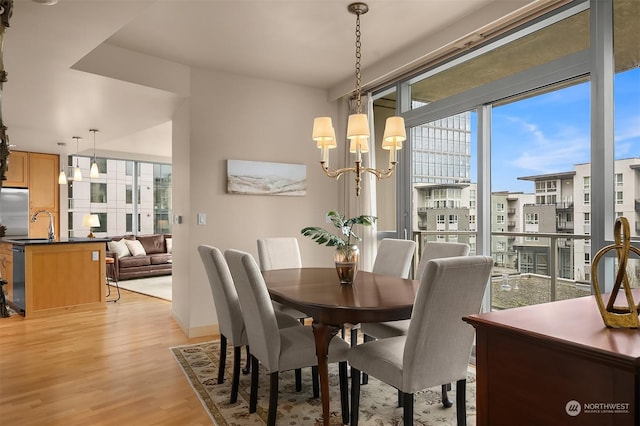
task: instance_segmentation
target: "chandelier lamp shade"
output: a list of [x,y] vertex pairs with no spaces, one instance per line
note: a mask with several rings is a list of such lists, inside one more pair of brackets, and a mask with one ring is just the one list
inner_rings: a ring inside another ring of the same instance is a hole
[[79,149],[79,141],[81,138],[77,136],[72,137],[76,140],[76,148],[77,146],[76,153],[76,167],[74,168],[73,179],[75,181],[82,181],[82,175],[81,170],[79,167],[78,160],[78,156],[77,156]]
[[96,133],[100,130],[96,129],[89,129],[89,131],[93,133],[93,160],[90,171],[90,178],[98,178],[99,176],[99,171],[98,166],[96,160],[95,143]]
[[335,131],[330,117],[315,117],[313,125],[312,139],[316,142],[316,146],[321,150],[321,167],[327,176],[336,179],[346,173],[351,172],[355,173],[356,191],[356,196],[359,196],[362,173],[367,172],[375,175],[378,180],[390,177],[395,169],[397,162],[397,150],[402,149],[402,143],[406,138],[406,131],[403,117],[396,116],[387,118],[383,137],[382,148],[389,151],[389,167],[385,170],[379,170],[374,168],[362,167],[362,154],[369,152],[370,127],[367,115],[361,112],[361,48],[360,15],[367,13],[369,9],[368,5],[364,3],[353,3],[348,6],[349,12],[356,15],[356,60],[355,67],[356,87],[354,93],[356,107],[355,112],[348,117],[347,130],[347,138],[349,142],[349,152],[355,154],[354,166],[335,170],[329,169],[329,150],[337,147]]
[[[64,168],[64,164],[61,159],[65,156],[60,154],[61,168],[58,179],[58,183],[61,185],[65,185],[68,183],[66,174],[65,173]],[[66,146],[66,143],[62,142],[57,142],[58,146],[62,149]]]

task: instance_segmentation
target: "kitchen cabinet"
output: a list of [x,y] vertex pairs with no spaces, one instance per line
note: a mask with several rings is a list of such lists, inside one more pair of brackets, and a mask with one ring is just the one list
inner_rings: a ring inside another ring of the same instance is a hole
[[27,188],[29,184],[29,155],[27,152],[17,151],[12,151],[9,157],[9,167],[6,174],[7,179],[3,182],[3,186],[10,187]]
[[[57,177],[59,172],[59,157],[53,154],[33,153],[29,153],[29,218],[37,211],[42,209],[50,211],[54,217],[54,225],[57,235],[59,231],[59,186]],[[29,222],[29,237],[34,238],[47,237],[48,233],[49,218],[45,215],[41,215],[36,222]]]
[[0,273],[1,277],[9,282],[4,287],[5,292],[7,295],[7,300],[13,300],[13,257],[11,249],[13,245],[10,243],[0,243]]

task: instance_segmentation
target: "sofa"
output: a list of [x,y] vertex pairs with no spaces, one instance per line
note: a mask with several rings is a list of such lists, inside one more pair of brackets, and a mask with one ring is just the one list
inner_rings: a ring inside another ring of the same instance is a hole
[[172,238],[171,234],[153,234],[151,235],[127,235],[108,238],[106,256],[114,258],[115,274],[117,279],[122,280],[172,274]]

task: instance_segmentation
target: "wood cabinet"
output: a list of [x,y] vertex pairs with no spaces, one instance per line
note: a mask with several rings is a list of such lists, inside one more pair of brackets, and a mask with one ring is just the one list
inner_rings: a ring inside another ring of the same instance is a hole
[[[605,327],[593,295],[575,299],[469,316],[463,319],[476,328],[477,425],[640,425],[640,333],[635,329],[615,329]],[[640,297],[640,289],[634,289],[635,301]]]
[[[59,170],[59,157],[53,154],[29,153],[29,216],[31,217],[36,211],[44,209],[50,211],[54,216],[54,225],[57,235],[59,235],[59,186],[57,178]],[[49,218],[44,214],[35,222],[29,222],[29,237],[34,238],[43,237],[47,237],[48,233]]]
[[4,287],[5,292],[7,295],[7,300],[13,300],[13,258],[11,249],[13,244],[7,243],[0,243],[0,276],[9,282]]
[[27,188],[29,184],[29,154],[26,152],[16,151],[12,151],[9,157],[9,167],[6,174],[7,179],[3,182],[3,186],[10,187]]

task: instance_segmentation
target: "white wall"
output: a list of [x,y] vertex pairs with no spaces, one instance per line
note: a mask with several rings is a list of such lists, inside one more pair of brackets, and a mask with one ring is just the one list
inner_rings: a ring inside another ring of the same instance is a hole
[[[324,225],[324,214],[331,209],[338,209],[338,182],[324,176],[319,167],[319,152],[311,138],[312,123],[315,116],[330,115],[336,120],[337,105],[329,102],[325,91],[277,82],[193,69],[191,76],[192,93],[188,103],[174,116],[173,161],[173,213],[183,216],[183,224],[173,226],[174,241],[173,302],[174,315],[189,336],[202,335],[217,331],[214,305],[209,286],[197,249],[198,244],[211,244],[223,250],[233,248],[250,252],[257,257],[256,238],[293,235],[299,239],[304,266],[332,266],[333,250],[315,243],[300,235],[300,229],[309,225]],[[235,195],[226,193],[226,159],[234,159],[305,164],[307,168],[307,195],[302,197]],[[197,225],[196,213],[206,213],[207,225]],[[333,154],[332,163],[338,164],[337,154]]]

